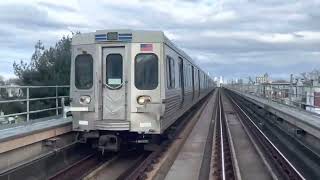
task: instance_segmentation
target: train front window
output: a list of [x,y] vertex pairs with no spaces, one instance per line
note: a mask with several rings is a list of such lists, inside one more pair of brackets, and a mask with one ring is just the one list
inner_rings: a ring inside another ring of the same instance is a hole
[[75,60],[75,84],[76,88],[81,89],[90,89],[93,85],[93,59],[91,55],[89,54],[80,54],[82,55],[78,55]]
[[106,84],[109,86],[113,87],[117,87],[121,85],[123,80],[123,59],[121,55],[122,54],[109,54],[106,59]]
[[147,53],[143,54],[138,54],[135,58],[135,87],[141,90],[151,90],[157,88],[158,84],[158,57],[154,54],[150,53]]

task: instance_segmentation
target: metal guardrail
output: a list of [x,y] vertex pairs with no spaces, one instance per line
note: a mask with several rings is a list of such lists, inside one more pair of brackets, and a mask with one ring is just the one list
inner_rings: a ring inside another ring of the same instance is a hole
[[[60,96],[59,94],[59,90],[63,88],[65,88],[69,89],[70,87],[66,85],[60,86],[12,86],[8,85],[10,86],[0,86],[0,90],[6,89],[6,93],[9,93],[9,90],[15,89],[18,95],[14,95],[10,98],[15,98],[13,99],[3,99],[2,94],[0,94],[1,99],[0,100],[0,104],[6,104],[18,102],[27,104],[26,105],[26,111],[24,112],[15,113],[7,114],[0,114],[0,119],[4,119],[6,118],[19,116],[26,115],[26,121],[29,122],[30,120],[30,115],[32,114],[50,111],[54,111],[55,109],[55,115],[58,116],[59,114],[59,110],[64,108],[63,107],[63,103],[59,107],[59,100],[64,101],[65,98],[69,98],[69,95],[64,95]],[[43,101],[46,100],[55,100],[55,107],[39,109],[37,110],[30,110],[30,102],[35,101]],[[56,95],[49,97],[36,97],[34,98],[30,97],[30,90],[34,89],[38,89],[40,91],[41,88],[53,89],[55,92],[50,94],[54,94]],[[20,94],[23,92],[23,95]],[[8,123],[10,123],[9,120]]]

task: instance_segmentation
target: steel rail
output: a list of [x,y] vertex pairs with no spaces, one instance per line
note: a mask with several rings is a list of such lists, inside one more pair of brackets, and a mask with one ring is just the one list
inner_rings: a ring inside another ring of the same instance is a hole
[[80,164],[85,162],[86,161],[87,161],[92,158],[97,154],[95,153],[91,153],[93,154],[90,154],[86,156],[78,161],[74,163],[59,171],[55,174],[47,179],[51,180],[56,179],[60,179],[62,175],[63,176],[64,175],[73,168],[74,168]]
[[214,161],[216,165],[213,166],[214,172],[214,179],[222,180],[231,179],[235,179],[234,165],[233,163],[231,149],[229,148],[232,148],[230,144],[229,138],[226,125],[226,120],[224,112],[222,99],[221,90],[218,92],[217,103],[216,118],[215,143],[214,152],[215,158],[214,156]]
[[93,170],[104,162],[104,160],[100,159],[99,156],[98,152],[94,152],[90,154],[72,164],[54,174],[54,175],[49,177],[48,179],[51,180],[60,180],[67,179],[65,180],[72,179],[79,179],[83,178],[86,174]]
[[[255,128],[266,141],[280,156],[284,161],[291,169],[296,177],[299,177],[296,179],[300,179],[304,180],[306,179],[293,165],[283,153],[275,146],[272,142],[263,132],[254,122],[246,112],[235,102],[233,98],[230,97],[230,99],[233,103],[249,121]],[[285,170],[284,170],[285,172],[287,171]],[[289,175],[291,178],[290,174]]]
[[221,149],[221,159],[222,175],[222,179],[225,180],[226,180],[225,166],[225,162],[224,149],[225,149],[224,146],[224,141],[223,136],[224,136],[223,132],[222,117],[222,110],[221,106],[222,108],[221,96],[220,91],[218,96],[219,100],[218,98],[219,106],[219,113],[220,129],[220,137],[221,145],[220,143]]

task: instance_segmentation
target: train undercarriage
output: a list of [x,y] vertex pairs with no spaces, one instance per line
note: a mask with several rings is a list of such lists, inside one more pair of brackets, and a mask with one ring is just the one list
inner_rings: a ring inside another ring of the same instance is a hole
[[103,153],[106,152],[118,152],[122,150],[139,149],[143,149],[152,151],[155,150],[162,140],[167,138],[166,134],[161,135],[159,134],[141,134],[133,132],[125,131],[92,131],[88,132],[78,132],[77,137],[77,141],[81,143],[90,143],[93,148],[97,149]]

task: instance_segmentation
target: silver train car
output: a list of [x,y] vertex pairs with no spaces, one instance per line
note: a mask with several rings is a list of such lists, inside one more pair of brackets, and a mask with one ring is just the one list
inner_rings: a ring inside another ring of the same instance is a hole
[[142,143],[149,143],[161,134],[181,116],[195,104],[213,90],[214,84],[211,78],[194,63],[189,56],[179,49],[160,31],[120,30],[99,30],[95,32],[75,35],[72,40],[71,82],[70,93],[71,101],[69,110],[73,118],[73,131],[79,131],[79,139],[84,142],[91,141],[96,143],[97,147],[103,150],[118,151],[121,145],[129,142]]

